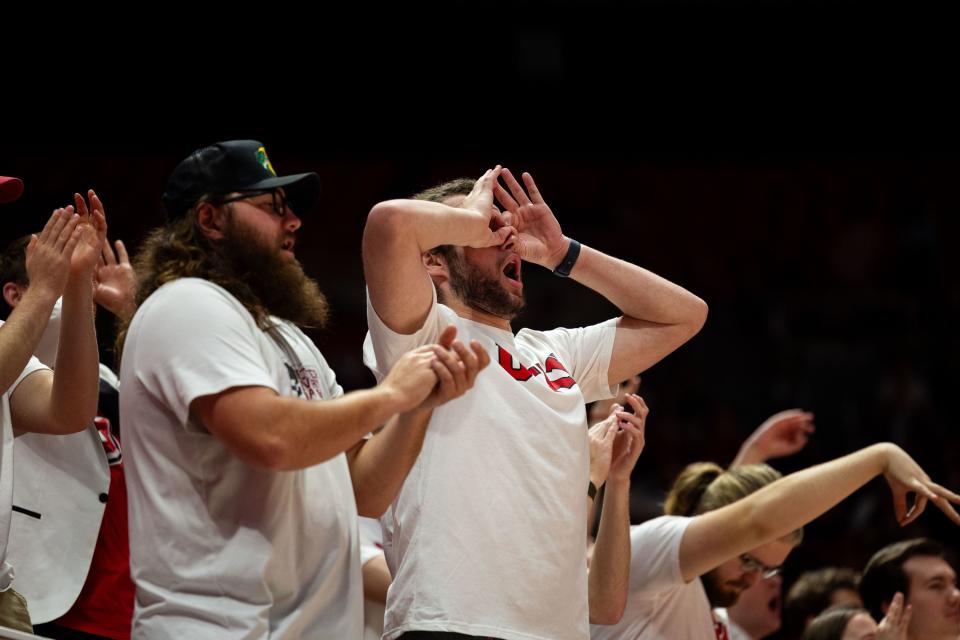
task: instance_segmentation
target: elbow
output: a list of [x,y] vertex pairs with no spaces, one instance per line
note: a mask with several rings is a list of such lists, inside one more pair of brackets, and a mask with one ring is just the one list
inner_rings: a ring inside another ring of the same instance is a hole
[[706,322],[709,310],[707,303],[701,298],[694,296],[694,303],[691,311],[689,324],[691,328],[690,337],[694,336],[702,329]]
[[626,598],[622,598],[614,602],[609,601],[600,606],[590,605],[589,620],[590,624],[605,625],[610,625],[617,624],[622,619],[626,606]]
[[372,247],[382,251],[384,246],[394,243],[405,236],[411,229],[408,218],[404,213],[404,209],[397,199],[376,204],[369,212],[363,234],[362,242],[363,248]]
[[374,519],[378,519],[384,514],[391,503],[393,497],[381,489],[370,486],[364,486],[364,483],[358,481],[357,477],[352,475],[353,485],[358,515]]
[[281,438],[268,436],[260,439],[243,452],[237,452],[243,460],[252,466],[269,471],[291,471],[299,468],[294,460],[294,452],[289,444]]
[[69,435],[81,432],[94,423],[96,416],[96,405],[95,403],[90,407],[75,411],[60,411],[49,417],[47,432],[52,434],[61,435]]

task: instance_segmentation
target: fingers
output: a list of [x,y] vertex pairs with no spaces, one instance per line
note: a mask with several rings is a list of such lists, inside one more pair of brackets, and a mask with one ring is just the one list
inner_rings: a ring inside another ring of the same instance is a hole
[[542,204],[545,202],[535,183],[533,178],[530,173],[524,171],[522,178],[533,203]]
[[38,238],[40,241],[44,241],[53,233],[53,229],[56,227],[60,220],[61,213],[62,209],[57,209],[52,212],[50,217],[41,231]]
[[74,245],[76,244],[75,240],[79,237],[78,226],[81,220],[80,216],[74,214],[72,205],[64,210],[62,216],[66,222],[60,227],[59,231],[55,237],[54,246],[58,252],[72,254],[72,248],[67,252],[67,246],[72,240]]
[[101,258],[102,264],[109,266],[113,266],[117,264],[116,256],[108,240],[104,239],[101,245]]
[[514,200],[522,206],[531,204],[531,201],[527,194],[509,170],[509,169],[504,168],[500,174],[504,179],[512,195]]
[[453,379],[454,389],[459,390],[464,389],[466,385],[466,367],[460,358],[451,350],[438,347],[434,347],[433,352],[437,359],[449,372]]
[[494,195],[496,199],[505,210],[512,212],[519,210],[519,205],[514,199],[498,181],[494,187]]
[[65,226],[70,223],[73,210],[70,206],[69,209],[63,208],[59,208],[54,211],[51,217],[51,225],[48,232],[45,228],[45,232],[41,235],[41,240],[50,243],[56,248],[62,232]]
[[488,353],[477,340],[471,340],[470,347],[477,358],[477,362],[478,372],[491,363],[491,359]]
[[904,526],[916,520],[923,512],[925,510],[928,499],[925,495],[917,494],[914,503],[906,513],[905,517],[901,525]]
[[129,264],[130,262],[129,256],[125,247],[123,241],[119,239],[115,241],[115,245],[119,259],[120,264]]
[[79,221],[79,216],[74,216],[73,232],[69,236],[65,244],[62,249],[62,254],[66,256],[71,256],[82,235],[82,228],[77,225]]
[[453,396],[456,392],[456,383],[453,374],[443,362],[435,358],[430,361],[431,366],[437,378],[439,387],[439,392],[442,397],[446,397]]
[[456,337],[457,330],[455,325],[448,325],[441,333],[437,342],[441,346],[445,349],[450,349]]
[[96,194],[92,188],[88,192],[88,198],[90,202],[92,210],[98,212],[105,217],[105,211],[102,202]]
[[77,214],[85,218],[89,216],[89,211],[87,207],[86,203],[82,195],[78,193],[74,193],[74,200],[76,207]]
[[488,169],[476,182],[470,196],[474,196],[484,191],[492,191],[492,183],[496,182],[497,179],[501,172],[501,165],[497,164],[493,169]]

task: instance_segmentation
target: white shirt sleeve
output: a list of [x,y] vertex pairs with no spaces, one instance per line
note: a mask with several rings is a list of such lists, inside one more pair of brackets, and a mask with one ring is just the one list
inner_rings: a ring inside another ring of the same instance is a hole
[[549,338],[563,353],[557,354],[563,362],[571,367],[570,375],[577,381],[586,402],[613,397],[616,393],[619,385],[608,385],[608,374],[616,329],[616,319],[611,319],[599,324],[577,328],[560,328],[544,332]]
[[679,549],[686,529],[692,519],[678,516],[663,516],[648,521],[640,525],[631,527],[630,534],[631,544],[630,592],[635,594],[640,593],[647,593],[653,596],[667,588],[684,584],[679,564]]
[[395,332],[384,324],[374,309],[367,291],[367,317],[369,330],[364,342],[363,353],[364,362],[380,383],[399,358],[409,351],[420,346],[436,342],[439,336],[442,323],[440,307],[437,302],[436,289],[432,288],[432,304],[423,325],[413,334],[402,334]]
[[216,394],[231,388],[245,386],[262,386],[280,392],[267,368],[257,335],[258,329],[251,315],[234,299],[224,294],[222,289],[206,281],[195,279],[181,279],[158,290],[141,318],[138,333],[152,337],[138,346],[136,362],[130,363],[146,389],[154,390],[162,402],[174,412],[180,424],[186,427],[191,402],[199,397]]

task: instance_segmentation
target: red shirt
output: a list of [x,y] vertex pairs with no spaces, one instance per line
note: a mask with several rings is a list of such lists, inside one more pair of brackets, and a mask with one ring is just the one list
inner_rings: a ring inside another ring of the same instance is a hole
[[110,464],[110,487],[102,522],[87,578],[79,596],[69,611],[53,623],[61,626],[117,640],[126,640],[130,638],[133,613],[135,588],[130,576],[128,528],[127,521],[127,501],[119,440],[111,433],[110,419],[98,416],[95,421]]

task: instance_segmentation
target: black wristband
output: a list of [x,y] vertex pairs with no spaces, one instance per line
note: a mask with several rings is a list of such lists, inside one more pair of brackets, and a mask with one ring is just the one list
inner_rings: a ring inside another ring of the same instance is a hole
[[553,274],[562,277],[569,277],[571,271],[578,259],[581,247],[580,243],[576,240],[570,239],[568,249],[565,256],[558,266],[553,270]]
[[588,486],[588,497],[594,500],[597,494],[598,490],[595,484],[590,480]]

